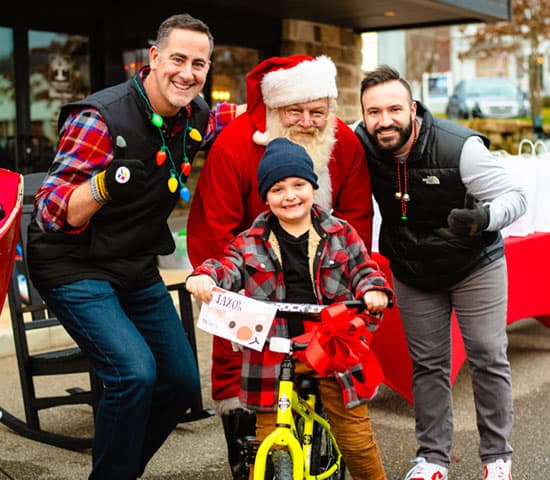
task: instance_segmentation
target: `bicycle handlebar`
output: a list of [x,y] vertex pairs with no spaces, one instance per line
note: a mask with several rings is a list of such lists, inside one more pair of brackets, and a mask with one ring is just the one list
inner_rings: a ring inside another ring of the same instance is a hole
[[[285,316],[296,315],[307,320],[314,320],[320,318],[320,312],[331,305],[308,304],[277,302],[264,302],[275,306],[277,309],[277,315],[282,314]],[[356,300],[347,300],[336,303],[345,305],[351,309],[356,309],[359,313],[365,310],[366,306],[363,299]]]
[[[277,314],[284,314],[285,317],[296,315],[302,319],[311,321],[320,320],[320,315],[321,311],[331,306],[344,304],[349,309],[354,309],[359,313],[365,311],[366,307],[365,303],[362,298],[357,300],[347,300],[330,305],[304,304],[276,302],[267,302],[276,305],[277,309]],[[293,351],[304,350],[309,345],[305,343],[300,343],[290,338],[280,337],[272,337],[267,340],[270,351],[282,353],[289,353]],[[366,312],[372,316],[381,316],[381,313],[374,313]]]

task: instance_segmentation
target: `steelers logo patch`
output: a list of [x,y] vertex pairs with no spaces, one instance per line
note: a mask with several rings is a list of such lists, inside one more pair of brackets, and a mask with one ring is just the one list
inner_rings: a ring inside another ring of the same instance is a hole
[[115,179],[118,183],[122,184],[127,183],[130,179],[130,172],[128,168],[124,166],[120,166],[116,171],[115,175]]

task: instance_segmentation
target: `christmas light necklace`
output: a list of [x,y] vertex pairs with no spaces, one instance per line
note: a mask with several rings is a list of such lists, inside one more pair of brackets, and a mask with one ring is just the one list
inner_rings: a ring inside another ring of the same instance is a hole
[[403,162],[403,186],[402,184],[402,180],[400,162],[396,161],[398,189],[394,195],[395,199],[401,202],[401,215],[400,219],[403,223],[408,221],[407,212],[407,204],[411,199],[408,191],[407,162],[415,144],[417,139],[417,125],[416,120],[413,120],[413,141]]
[[162,144],[156,153],[155,158],[157,166],[161,167],[168,158],[172,166],[170,170],[170,177],[167,183],[169,191],[173,194],[179,188],[180,197],[187,202],[190,200],[190,192],[183,178],[189,176],[191,169],[191,164],[187,155],[186,144],[187,134],[194,140],[198,142],[202,142],[202,136],[198,130],[188,125],[189,120],[187,118],[183,140],[183,160],[180,167],[180,171],[177,170],[170,150],[166,143],[162,128],[164,121],[163,117],[154,111],[147,97],[141,87],[135,75],[133,79],[139,93],[142,97],[151,113],[151,123],[158,128]]

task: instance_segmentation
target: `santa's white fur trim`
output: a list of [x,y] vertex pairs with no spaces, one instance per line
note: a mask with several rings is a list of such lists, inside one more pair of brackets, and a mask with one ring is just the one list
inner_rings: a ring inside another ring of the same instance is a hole
[[277,108],[298,103],[304,103],[326,97],[337,98],[336,75],[337,71],[334,63],[328,56],[322,55],[311,61],[304,61],[291,68],[275,70],[266,74],[262,79],[261,86],[263,101],[268,108]]
[[266,146],[269,141],[269,136],[267,132],[263,132],[257,131],[253,133],[253,140],[255,144],[259,145]]

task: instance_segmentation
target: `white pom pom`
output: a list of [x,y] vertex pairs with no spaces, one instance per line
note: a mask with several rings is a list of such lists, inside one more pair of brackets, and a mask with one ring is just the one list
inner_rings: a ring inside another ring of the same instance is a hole
[[255,144],[264,146],[267,145],[269,137],[267,133],[265,132],[256,131],[253,135],[253,140]]

